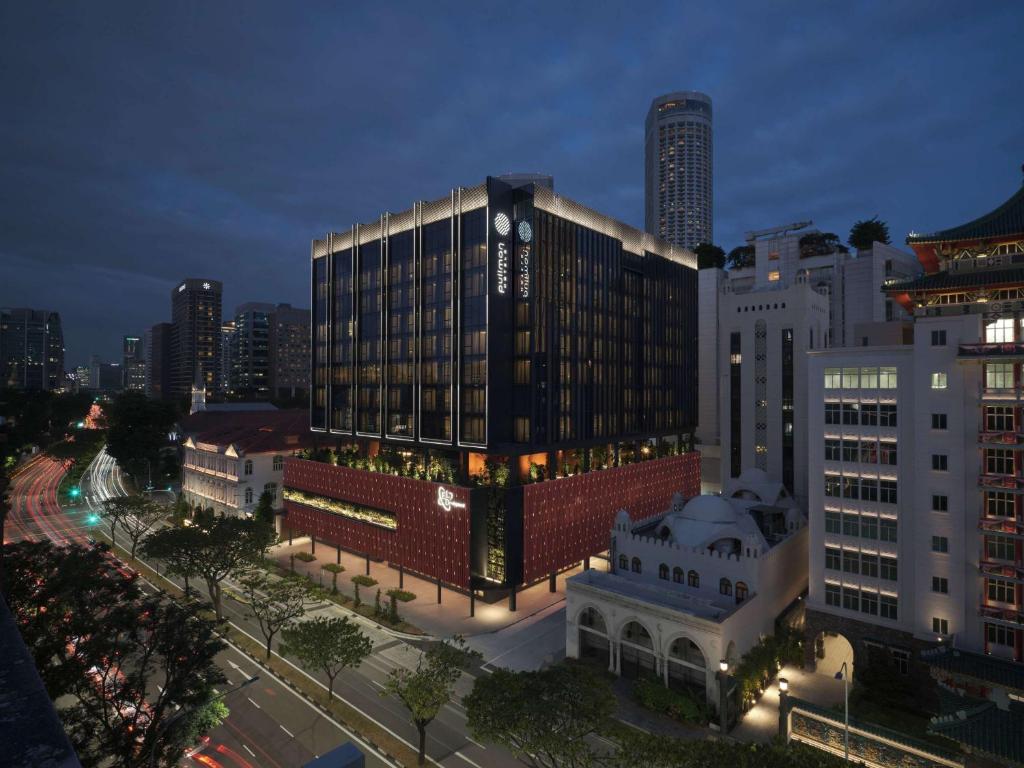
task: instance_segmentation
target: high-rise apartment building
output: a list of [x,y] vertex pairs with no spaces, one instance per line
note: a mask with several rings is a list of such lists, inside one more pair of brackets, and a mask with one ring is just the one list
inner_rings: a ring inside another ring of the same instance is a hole
[[913,314],[913,342],[903,344],[899,333],[877,343],[869,332],[866,346],[812,352],[809,367],[810,574],[807,620],[809,648],[826,661],[836,634],[842,635],[855,666],[882,660],[899,672],[927,676],[917,652],[937,644],[1021,663],[1024,659],[1024,404],[1021,385],[1024,356],[1024,188],[995,211],[969,223],[929,235],[907,237],[926,274],[885,285],[885,294]]
[[25,308],[1,308],[0,313],[0,385],[20,389],[37,389],[56,390],[65,386],[63,334],[60,316],[55,312]]
[[227,392],[231,392],[231,373],[234,359],[235,339],[235,323],[234,318],[223,322],[221,329],[221,359],[220,382],[220,390]]
[[289,304],[277,304],[270,319],[270,365],[271,377],[270,386],[271,396],[278,398],[297,397],[309,394],[310,384],[310,309],[294,308]]
[[123,336],[123,358],[122,362],[123,380],[123,389],[133,391],[145,391],[146,379],[146,365],[144,344],[142,337],[130,336]]
[[699,491],[698,462],[686,439],[695,422],[697,276],[695,255],[560,196],[541,183],[509,184],[492,177],[481,183],[312,243],[312,308],[313,328],[311,426],[335,452],[335,462],[285,460],[285,525],[339,546],[359,546],[365,553],[460,589],[515,591],[607,549],[614,512],[626,506],[638,520],[664,511],[675,491],[691,496]]
[[222,284],[216,280],[189,278],[177,285],[171,292],[173,335],[171,345],[171,371],[170,384],[172,397],[182,397],[191,392],[192,384],[198,379],[203,382],[209,392],[216,392],[220,387],[221,364],[222,300]]
[[654,98],[647,115],[645,126],[645,227],[647,231],[676,245],[691,249],[702,243],[711,243],[713,236],[713,174],[712,103],[709,96],[695,91],[681,91]]
[[237,307],[234,314],[231,350],[231,364],[229,388],[232,393],[255,399],[268,399],[271,393],[270,328],[275,305],[268,303],[248,302]]
[[171,399],[171,351],[174,334],[173,324],[164,322],[156,324],[146,331],[144,337],[144,347],[146,351],[145,366],[145,392],[148,397],[156,399]]
[[826,347],[862,343],[873,323],[910,318],[897,301],[885,297],[879,288],[887,282],[915,275],[921,269],[913,255],[881,243],[852,254],[834,237],[810,228],[810,222],[802,222],[747,234],[746,261],[727,271],[711,268],[700,271],[699,339],[701,376],[698,438],[702,453],[702,478],[706,491],[716,491],[728,479],[737,479],[746,468],[762,468],[774,481],[782,482],[803,506],[808,498],[806,409],[807,395],[806,352]]

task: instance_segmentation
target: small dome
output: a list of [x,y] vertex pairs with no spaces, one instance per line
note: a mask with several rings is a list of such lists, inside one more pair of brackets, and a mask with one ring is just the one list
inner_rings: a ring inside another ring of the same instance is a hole
[[684,507],[679,516],[685,519],[717,524],[734,524],[736,520],[736,513],[729,502],[717,495],[701,495],[693,497]]

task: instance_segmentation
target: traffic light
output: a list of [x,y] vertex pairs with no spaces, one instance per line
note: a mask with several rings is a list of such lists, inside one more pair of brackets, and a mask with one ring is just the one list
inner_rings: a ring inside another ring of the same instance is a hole
[[81,492],[79,486],[72,486],[69,491],[70,498],[76,499],[80,496]]
[[87,516],[86,521],[89,525],[94,525],[99,524],[100,520],[99,516],[95,513],[92,513]]

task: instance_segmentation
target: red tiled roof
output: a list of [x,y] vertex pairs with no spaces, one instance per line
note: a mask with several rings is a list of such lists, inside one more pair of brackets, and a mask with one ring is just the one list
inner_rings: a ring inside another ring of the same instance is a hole
[[185,431],[193,435],[195,442],[216,445],[223,449],[232,444],[240,452],[248,454],[296,450],[313,446],[313,437],[309,427],[309,411],[296,409],[275,411],[233,413],[229,412],[199,412],[189,417],[184,425]]

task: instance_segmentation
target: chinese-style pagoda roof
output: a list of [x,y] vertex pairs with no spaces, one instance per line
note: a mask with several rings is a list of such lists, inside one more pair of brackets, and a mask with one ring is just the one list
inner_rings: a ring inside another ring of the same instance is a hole
[[947,645],[921,652],[922,661],[932,667],[941,669],[952,674],[970,677],[979,681],[1000,687],[1024,691],[1024,665],[992,656],[952,648]]
[[1011,198],[993,211],[965,224],[929,234],[910,234],[905,241],[910,245],[932,243],[983,240],[1024,234],[1024,185]]
[[964,707],[951,714],[932,718],[928,731],[954,740],[963,745],[970,747],[972,751],[980,752],[1017,766],[1024,764],[1024,716],[1018,711],[1001,710],[992,702],[974,703],[965,700]]
[[904,293],[955,290],[962,289],[967,290],[979,287],[993,287],[1024,284],[1024,266],[995,269],[980,269],[972,271],[954,272],[946,271],[924,274],[910,280],[886,284],[881,289],[887,293],[900,292]]

